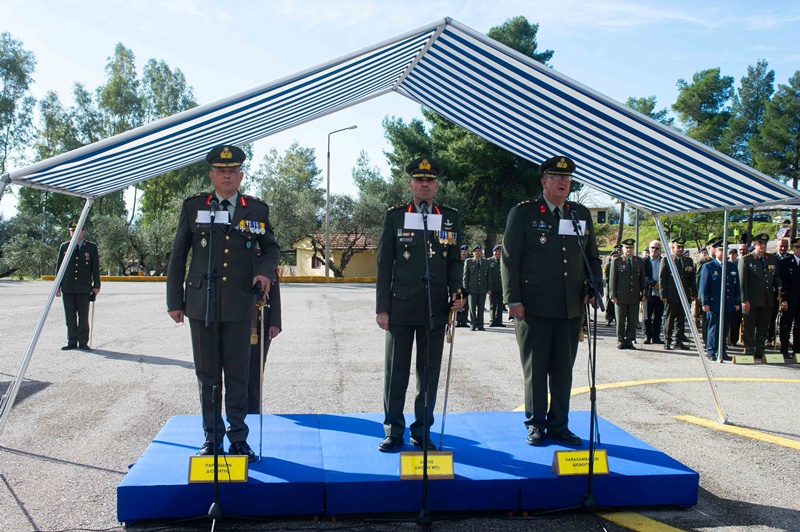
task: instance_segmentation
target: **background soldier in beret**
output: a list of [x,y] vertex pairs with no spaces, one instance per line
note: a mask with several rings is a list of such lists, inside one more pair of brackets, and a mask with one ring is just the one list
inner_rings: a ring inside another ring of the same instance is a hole
[[764,353],[772,308],[776,291],[780,289],[780,282],[777,261],[774,255],[766,253],[766,245],[769,239],[768,235],[762,233],[753,237],[754,245],[754,252],[739,261],[738,267],[741,287],[741,296],[743,316],[743,341],[745,350],[744,354],[762,357]]
[[790,332],[793,338],[793,354],[800,354],[800,239],[793,239],[792,244],[792,253],[779,262],[779,275],[781,283],[781,309],[780,332],[781,353],[786,360],[790,359],[789,346]]
[[[222,435],[226,433],[222,418],[215,415],[213,396],[215,382],[214,327],[218,330],[218,360],[224,379],[226,416],[230,425],[227,431],[231,454],[248,456],[249,461],[255,461],[255,455],[246,442],[249,431],[245,421],[248,405],[248,386],[250,355],[250,339],[255,298],[252,288],[258,282],[264,295],[270,291],[280,256],[280,248],[274,237],[270,222],[268,205],[256,198],[240,194],[239,189],[243,176],[241,165],[247,157],[241,149],[231,145],[214,148],[205,159],[211,165],[210,176],[215,191],[192,196],[184,201],[168,267],[167,282],[167,312],[177,324],[189,319],[195,365],[199,388],[205,441],[198,454],[209,455],[222,448]],[[216,280],[219,314],[211,310],[212,327],[205,328],[209,238],[214,231],[213,267],[219,276]],[[209,211],[218,200],[220,212],[227,210],[230,223],[198,223],[198,211]],[[186,263],[190,250],[192,257],[187,276]],[[220,441],[213,441],[215,423]],[[256,256],[258,247],[262,254]]]
[[739,277],[736,265],[730,262],[726,264],[725,299],[724,304],[721,304],[720,294],[722,286],[722,262],[725,258],[722,239],[714,242],[709,242],[708,247],[713,257],[710,261],[705,262],[701,269],[698,286],[699,294],[699,300],[706,315],[705,322],[708,328],[706,338],[706,355],[711,360],[717,360],[717,356],[722,356],[724,360],[731,360],[727,355],[725,345],[720,351],[719,340],[720,314],[722,315],[723,339],[727,337],[732,315],[741,306]]
[[271,285],[263,312],[263,317],[260,311],[257,319],[258,323],[253,323],[253,328],[256,332],[256,344],[252,343],[253,338],[251,338],[248,389],[248,414],[259,414],[261,410],[262,385],[261,380],[261,339],[264,338],[264,362],[266,363],[267,356],[272,340],[282,332],[280,281],[276,269],[275,281]]
[[489,262],[483,258],[483,250],[480,245],[473,246],[473,257],[469,258],[464,262],[463,269],[463,286],[468,292],[468,297],[470,317],[470,330],[484,331],[484,317],[486,296],[489,289]]
[[678,276],[682,284],[677,288],[674,282],[667,261],[662,261],[659,276],[660,294],[666,308],[665,343],[665,349],[672,350],[673,334],[674,331],[675,347],[684,350],[690,349],[682,342],[685,335],[685,315],[678,290],[684,290],[690,303],[695,300],[697,291],[693,260],[684,256],[684,248],[685,242],[682,237],[676,237],[671,242],[672,254],[671,259],[673,266],[677,268]]
[[[468,310],[462,309],[457,313],[456,320],[456,327],[469,327]],[[469,249],[467,245],[460,245],[460,253],[462,264],[462,272],[463,270],[463,262],[469,258],[470,253]],[[466,289],[462,290],[462,298],[468,298],[468,293]]]
[[616,309],[618,349],[635,349],[634,344],[636,336],[636,326],[638,318],[639,303],[644,299],[646,283],[644,261],[633,253],[635,242],[634,238],[622,241],[624,255],[613,260],[610,269],[609,295]]
[[493,257],[488,259],[489,267],[489,281],[490,307],[490,326],[500,327],[504,327],[503,320],[502,282],[501,267],[501,255],[502,247],[498,245],[493,248]]
[[[389,452],[400,448],[404,442],[405,421],[403,410],[411,368],[412,348],[416,340],[416,374],[415,421],[410,425],[411,443],[422,449],[425,434],[433,423],[433,413],[438,386],[445,330],[450,308],[460,309],[463,304],[458,292],[462,289],[462,263],[459,250],[461,233],[460,218],[456,210],[432,202],[443,167],[427,156],[411,162],[406,168],[412,199],[410,203],[393,207],[386,213],[378,246],[376,293],[376,322],[386,333],[384,388],[384,424],[385,438],[379,445],[379,451]],[[405,229],[405,213],[420,213],[424,201],[431,214],[442,215],[442,232],[425,235],[421,229]],[[426,283],[421,280],[425,272],[425,254],[428,254],[433,277],[431,291],[435,328],[430,331]],[[424,427],[425,412],[424,371],[427,357],[428,361],[428,426]],[[428,436],[428,448],[432,450],[436,447]]]
[[[526,201],[512,208],[509,213],[503,239],[502,268],[504,299],[514,320],[525,382],[525,424],[528,430],[527,444],[542,445],[545,434],[563,444],[580,445],[582,440],[568,429],[568,423],[572,370],[578,347],[578,341],[587,294],[584,261],[577,237],[559,233],[560,220],[572,220],[573,214],[587,226],[583,240],[595,280],[599,283],[601,276],[601,265],[590,212],[584,206],[566,201],[570,191],[570,179],[576,165],[567,157],[559,156],[546,160],[541,166],[543,193],[536,201]],[[548,409],[548,383],[551,398]]]
[[[84,233],[83,229],[78,237],[75,249],[69,250],[70,241],[62,243],[59,250],[55,274],[57,275],[63,261],[67,259],[68,265],[56,295],[62,297],[65,313],[67,329],[67,342],[61,350],[69,350],[73,349],[90,350],[88,343],[89,337],[89,303],[99,294],[101,284],[99,268],[99,255],[97,245],[84,239]],[[77,226],[77,222],[73,221],[68,224],[71,238]]]

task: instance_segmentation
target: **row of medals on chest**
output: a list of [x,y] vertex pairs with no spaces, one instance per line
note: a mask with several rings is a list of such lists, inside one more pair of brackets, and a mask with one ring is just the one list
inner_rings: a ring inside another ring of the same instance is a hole
[[[256,221],[246,220],[240,220],[240,221],[236,228],[241,233],[265,234],[266,228],[265,223]],[[203,236],[200,243],[202,247],[206,247],[208,243],[206,238]],[[249,241],[247,247],[251,247]],[[205,235],[204,231],[200,234]]]

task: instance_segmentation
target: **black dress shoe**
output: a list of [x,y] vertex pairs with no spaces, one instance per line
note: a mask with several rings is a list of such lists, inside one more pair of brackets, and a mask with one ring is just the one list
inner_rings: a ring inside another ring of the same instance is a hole
[[662,339],[658,337],[654,339],[653,338],[653,343],[656,344],[662,344],[664,343]]
[[91,348],[87,345],[89,344],[80,344],[78,347],[79,350],[87,351],[91,351]]
[[384,452],[391,452],[396,450],[404,445],[404,441],[402,437],[387,436],[379,445],[379,451]]
[[712,361],[717,361],[717,359],[716,355],[710,354],[706,354],[707,358]]
[[68,344],[64,346],[60,349],[65,351],[68,350],[72,350],[77,349],[77,345],[75,344]]
[[476,331],[477,329],[477,327],[475,326],[470,326],[470,330],[472,331]]
[[526,439],[526,443],[533,446],[539,446],[543,445],[544,435],[543,430],[537,427],[528,427],[528,434]]
[[731,361],[732,359],[733,358],[726,354],[722,357],[723,362],[724,361]]
[[231,444],[229,448],[229,455],[242,455],[247,456],[248,462],[254,462],[256,458],[255,454],[247,443],[246,441],[238,441]]
[[565,429],[557,433],[553,433],[548,430],[548,436],[553,439],[561,443],[568,445],[577,446],[582,445],[582,439],[567,429]]
[[[198,456],[209,456],[214,454],[214,449],[213,442],[207,440],[196,454]],[[224,453],[222,443],[218,447],[217,455],[223,455]]]
[[672,347],[670,343],[666,343],[664,347],[666,351],[667,350],[672,350]]
[[625,345],[626,350],[627,349],[632,350],[636,350],[636,348],[633,344],[633,343],[630,342]]
[[[422,436],[412,436],[410,439],[410,443],[414,446],[420,450],[423,450],[423,440]],[[436,445],[432,442],[429,436],[427,443],[427,447],[428,451],[437,451]]]
[[617,349],[619,350],[623,350],[627,349],[627,346],[625,344],[619,343],[618,342]]
[[675,347],[681,350],[689,350],[689,347],[682,343],[677,343],[676,342]]
[[479,331],[485,331],[485,328],[482,326],[480,326],[476,329]]

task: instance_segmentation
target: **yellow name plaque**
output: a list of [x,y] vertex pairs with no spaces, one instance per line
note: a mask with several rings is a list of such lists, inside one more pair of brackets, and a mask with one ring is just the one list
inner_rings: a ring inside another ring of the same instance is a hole
[[[428,478],[432,480],[448,480],[454,478],[453,457],[452,452],[448,451],[429,451],[427,454],[427,470]],[[400,476],[401,480],[422,480],[424,469],[423,452],[402,452],[400,455]]]
[[[218,458],[218,480],[225,483],[236,482],[247,482],[248,478],[248,465],[247,456],[241,455],[220,455]],[[190,458],[188,483],[213,483],[214,479],[214,458],[212,454],[211,456],[191,456]]]
[[736,364],[754,364],[754,357],[751,355],[738,355],[733,357],[733,363]]
[[785,362],[782,354],[778,353],[779,354],[765,354],[762,358],[762,363],[773,364],[784,364]]
[[[552,469],[557,476],[576,475],[588,475],[589,469],[589,450],[578,450],[576,451],[556,451],[553,456]],[[606,449],[597,449],[594,453],[594,461],[593,474],[609,474],[607,454]]]

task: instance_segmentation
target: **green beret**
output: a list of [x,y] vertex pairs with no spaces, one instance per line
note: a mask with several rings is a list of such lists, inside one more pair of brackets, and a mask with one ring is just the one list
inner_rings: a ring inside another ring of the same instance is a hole
[[768,242],[770,238],[769,237],[766,233],[760,233],[762,234],[755,235],[752,240],[755,242],[755,241]]
[[246,153],[236,146],[224,145],[223,146],[219,146],[211,150],[206,157],[206,161],[213,167],[240,167],[242,163],[246,160]]
[[541,163],[539,170],[543,177],[547,173],[558,175],[571,175],[576,169],[575,163],[567,157],[563,156],[555,156]]
[[436,161],[429,157],[421,157],[408,164],[405,170],[410,177],[415,178],[428,178],[437,179],[442,174],[443,170],[442,166]]

